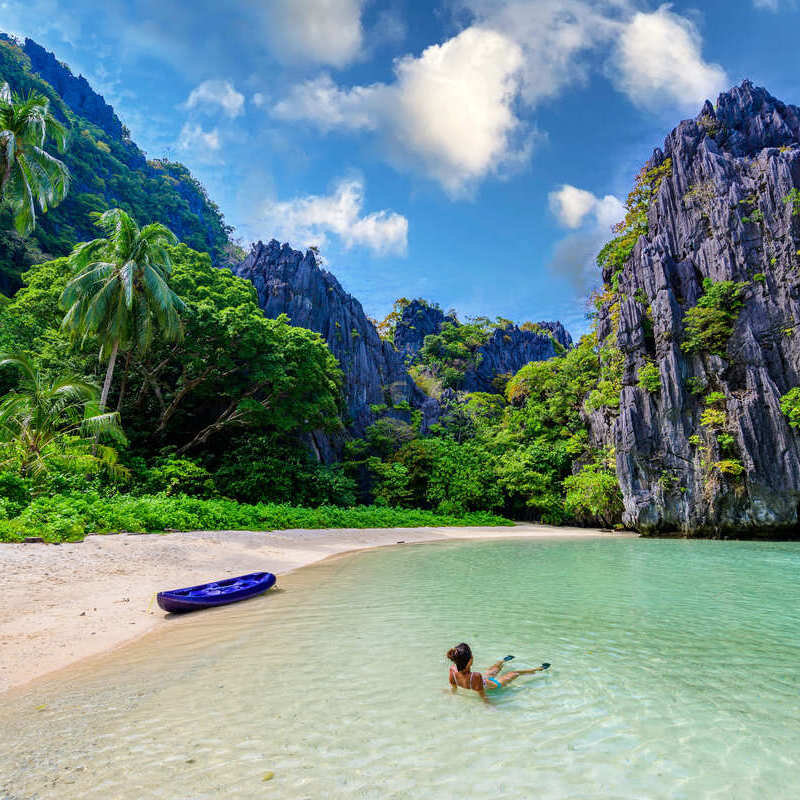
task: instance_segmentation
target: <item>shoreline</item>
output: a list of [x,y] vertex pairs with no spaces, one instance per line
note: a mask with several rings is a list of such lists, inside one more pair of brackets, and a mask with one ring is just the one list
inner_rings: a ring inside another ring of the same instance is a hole
[[280,576],[329,558],[380,547],[440,541],[478,539],[581,539],[637,535],[589,529],[519,524],[513,527],[288,530],[269,532],[225,531],[200,531],[159,534],[114,534],[89,536],[82,542],[53,545],[41,543],[14,544],[0,543],[0,582],[4,613],[0,621],[0,695],[79,661],[111,650],[166,625],[169,620],[155,602],[155,592],[265,569]]

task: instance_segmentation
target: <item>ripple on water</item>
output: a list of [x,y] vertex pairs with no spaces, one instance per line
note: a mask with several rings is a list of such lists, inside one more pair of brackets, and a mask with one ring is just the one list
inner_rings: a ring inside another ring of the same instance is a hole
[[[0,724],[15,733],[0,740],[0,796],[7,798],[315,798],[603,798],[792,798],[800,755],[797,670],[800,636],[800,544],[611,540],[466,542],[394,548],[326,562],[280,580],[282,591],[248,603],[174,620],[168,630],[12,695],[0,710]],[[520,664],[552,661],[550,672],[519,681],[484,705],[475,695],[447,690],[445,650],[462,639],[472,642],[479,666],[512,651]]]

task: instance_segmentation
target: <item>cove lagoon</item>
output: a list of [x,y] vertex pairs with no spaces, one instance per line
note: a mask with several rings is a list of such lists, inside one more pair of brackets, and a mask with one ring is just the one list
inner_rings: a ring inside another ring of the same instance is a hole
[[[797,797],[800,733],[798,665],[800,661],[800,543],[619,539],[555,540],[472,541],[398,546],[335,558],[280,578],[277,590],[244,604],[176,618],[170,628],[5,695],[0,712],[0,797],[9,800],[36,798],[397,798],[723,798],[730,800]],[[511,652],[520,666],[553,662],[549,672],[519,680],[484,704],[476,695],[448,690],[446,650],[463,639],[473,646],[476,670]]]

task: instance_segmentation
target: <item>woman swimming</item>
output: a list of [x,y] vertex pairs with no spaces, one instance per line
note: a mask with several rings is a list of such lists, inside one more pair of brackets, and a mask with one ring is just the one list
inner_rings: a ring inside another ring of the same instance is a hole
[[504,664],[503,660],[497,662],[488,668],[485,673],[472,672],[473,656],[469,645],[463,642],[448,651],[447,658],[454,663],[449,672],[449,680],[451,688],[455,692],[459,687],[476,691],[485,699],[485,691],[504,687],[521,675],[532,674],[546,669],[551,665],[547,664],[535,668],[510,671],[502,675],[499,674]]

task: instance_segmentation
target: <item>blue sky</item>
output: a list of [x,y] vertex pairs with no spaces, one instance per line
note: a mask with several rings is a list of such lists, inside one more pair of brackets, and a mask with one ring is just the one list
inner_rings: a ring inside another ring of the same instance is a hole
[[576,334],[586,329],[584,297],[598,280],[592,257],[605,239],[637,170],[680,118],[696,115],[705,99],[748,77],[786,102],[800,103],[800,57],[796,43],[800,14],[795,0],[745,0],[661,5],[643,0],[399,0],[104,0],[0,0],[0,29],[35,39],[88,79],[112,104],[147,154],[182,160],[202,180],[244,243],[274,237],[298,247],[318,243],[329,267],[372,316],[383,317],[397,296],[423,296],[463,315],[499,315],[519,321],[560,318]]

